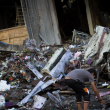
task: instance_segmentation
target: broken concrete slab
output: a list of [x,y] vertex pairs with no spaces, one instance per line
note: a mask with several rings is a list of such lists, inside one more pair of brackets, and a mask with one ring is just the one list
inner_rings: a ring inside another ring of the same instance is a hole
[[[110,39],[109,38],[110,34],[106,32],[110,31],[108,30],[110,29],[101,26],[97,26],[96,28],[96,32],[92,37],[89,42],[85,50],[85,54],[84,57],[86,61],[88,58],[93,58],[94,55],[97,54],[97,53],[100,47],[100,50],[98,54],[99,54],[99,58],[95,60],[94,61],[94,66],[95,66],[101,62],[103,58],[103,53],[109,51],[110,49],[109,45],[110,47],[109,43],[110,45]],[[104,44],[100,46],[99,44],[100,44],[100,42],[101,42]],[[108,31],[105,31],[106,30]]]
[[62,57],[65,52],[63,48],[60,48],[56,50],[54,54],[49,61],[41,71],[42,74],[47,73],[45,74],[50,74],[50,72],[54,67],[54,65],[55,67],[58,62],[59,62],[60,58],[58,57]]

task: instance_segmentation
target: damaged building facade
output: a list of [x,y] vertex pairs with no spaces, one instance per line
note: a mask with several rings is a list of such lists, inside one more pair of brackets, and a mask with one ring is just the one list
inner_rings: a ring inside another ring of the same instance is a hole
[[94,67],[97,72],[97,78],[94,80],[95,84],[99,91],[99,94],[107,104],[100,104],[89,82],[84,82],[84,84],[90,91],[91,99],[88,110],[92,110],[94,109],[101,110],[105,110],[110,109],[110,90],[109,92],[110,86],[110,41],[109,39],[110,35],[110,31],[109,27],[110,23],[110,11],[108,1],[103,2],[103,0],[10,0],[0,0],[0,64],[0,110],[29,110],[27,109],[34,110],[76,110],[78,109],[75,96],[76,94],[72,89],[65,84],[65,76],[71,71],[75,69],[83,69],[87,70]]
[[94,29],[96,25],[100,25],[105,27],[109,27],[109,15],[110,11],[109,10],[108,1],[104,2],[104,5],[103,2],[98,0],[96,1],[89,0],[91,1],[85,0],[58,0],[60,1],[54,0],[44,0],[46,1],[38,0],[29,1],[27,0],[16,0],[11,2],[6,0],[4,1],[1,0],[0,5],[1,4],[0,9],[1,7],[0,28],[0,41],[8,44],[21,45],[23,44],[23,40],[27,38],[36,39],[38,45],[39,45],[41,41],[46,41],[46,43],[51,44],[53,45],[54,43],[58,44],[62,43],[66,41],[72,37],[73,33],[72,34],[73,29],[87,33],[93,35],[94,33]]

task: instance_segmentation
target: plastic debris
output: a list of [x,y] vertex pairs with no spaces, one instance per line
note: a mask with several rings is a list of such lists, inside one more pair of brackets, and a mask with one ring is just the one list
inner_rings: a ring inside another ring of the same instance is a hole
[[[106,92],[99,93],[100,96],[104,96],[110,94],[110,91]],[[94,98],[97,99],[97,96]]]
[[106,86],[110,85],[105,82],[106,83],[102,84],[102,86]]
[[3,80],[1,80],[0,83],[0,91],[3,91],[10,90],[10,85],[11,84],[7,85],[7,81]]
[[1,94],[0,96],[0,108],[4,108],[5,106],[5,99]]
[[38,95],[35,95],[34,97],[34,101],[33,108],[40,108],[38,109],[43,108],[41,107],[45,104],[46,98],[44,97],[42,97]]

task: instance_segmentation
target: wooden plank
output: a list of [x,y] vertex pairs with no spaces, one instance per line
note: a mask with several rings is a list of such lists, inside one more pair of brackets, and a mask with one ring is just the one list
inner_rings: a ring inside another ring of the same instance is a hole
[[61,91],[58,93],[63,94],[75,94],[73,95],[77,94],[73,91]]
[[93,35],[94,33],[93,28],[92,17],[91,19],[92,15],[91,17],[91,11],[89,5],[89,1],[87,0],[85,0],[86,8],[86,10],[88,22],[90,34]]
[[64,90],[68,88],[68,86],[63,86],[57,83],[55,83],[51,84],[57,88],[57,89]]

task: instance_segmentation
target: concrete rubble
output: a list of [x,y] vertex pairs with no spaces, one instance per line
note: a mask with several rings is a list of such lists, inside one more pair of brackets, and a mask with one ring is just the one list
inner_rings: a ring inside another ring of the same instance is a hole
[[79,68],[86,69],[93,67],[97,68],[96,69],[98,74],[97,79],[95,79],[95,83],[100,93],[104,100],[108,104],[102,105],[98,102],[97,98],[91,88],[90,83],[83,83],[89,88],[91,95],[91,100],[89,106],[89,110],[95,109],[100,110],[105,110],[110,109],[110,104],[108,103],[110,100],[110,81],[109,83],[110,77],[110,41],[109,36],[110,38],[110,32],[109,28],[98,26],[96,28],[96,33],[92,37],[85,33],[78,31],[74,30],[72,39],[70,44],[52,45],[48,45],[44,43],[39,46],[41,47],[36,47],[36,41],[33,39],[31,39],[26,43],[27,49],[23,51],[9,52],[0,51],[0,110],[29,110],[27,109],[34,110],[77,110],[76,98],[75,97],[75,92],[65,84],[64,78],[69,71]]

